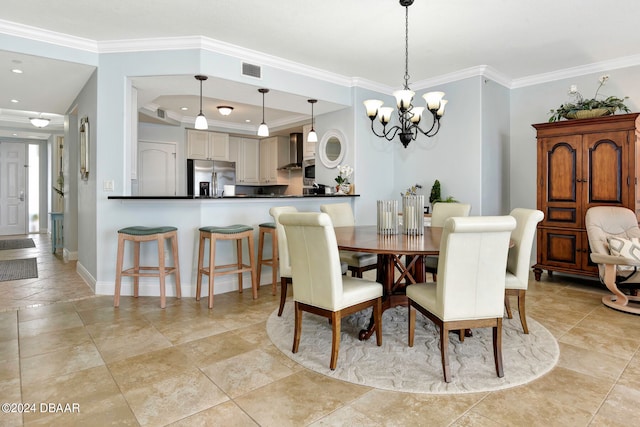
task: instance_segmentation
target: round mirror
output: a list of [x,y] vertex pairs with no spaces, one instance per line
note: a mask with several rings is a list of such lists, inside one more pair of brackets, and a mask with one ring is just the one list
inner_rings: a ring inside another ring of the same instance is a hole
[[323,136],[321,141],[320,141],[318,153],[321,161],[326,168],[335,168],[340,164],[345,156],[347,146],[345,137],[343,133],[335,128],[326,132]]

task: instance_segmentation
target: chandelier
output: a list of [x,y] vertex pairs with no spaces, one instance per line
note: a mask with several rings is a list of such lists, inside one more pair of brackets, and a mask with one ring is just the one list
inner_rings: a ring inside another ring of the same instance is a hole
[[[394,108],[388,107],[382,107],[383,101],[373,99],[364,101],[367,115],[371,120],[371,129],[376,136],[392,141],[398,135],[402,144],[406,149],[410,142],[416,139],[420,133],[428,137],[436,136],[440,128],[440,119],[444,114],[444,108],[447,101],[443,99],[445,92],[430,92],[422,95],[426,102],[426,109],[432,114],[432,123],[429,129],[425,130],[419,126],[425,107],[413,107],[413,98],[415,93],[409,89],[408,56],[408,14],[409,6],[413,4],[414,0],[399,0],[400,5],[405,7],[405,61],[404,88],[393,92],[397,102],[399,124],[387,128]],[[374,126],[374,121],[377,116],[382,124],[382,132],[378,133]]]

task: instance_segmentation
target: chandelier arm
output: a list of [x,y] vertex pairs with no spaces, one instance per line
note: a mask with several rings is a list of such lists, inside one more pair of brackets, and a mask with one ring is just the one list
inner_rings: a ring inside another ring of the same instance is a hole
[[396,125],[392,127],[390,127],[387,131],[387,127],[384,125],[381,133],[377,132],[374,126],[374,120],[371,120],[371,129],[375,136],[379,137],[384,138],[389,141],[392,141],[393,139],[401,129],[400,127]]
[[[439,127],[439,119],[438,119],[434,117],[433,120],[431,127],[427,130],[423,130],[420,126],[416,126],[417,130],[424,135],[428,137],[431,137],[438,133]],[[435,128],[435,132],[431,133]],[[436,127],[437,124],[437,129]]]

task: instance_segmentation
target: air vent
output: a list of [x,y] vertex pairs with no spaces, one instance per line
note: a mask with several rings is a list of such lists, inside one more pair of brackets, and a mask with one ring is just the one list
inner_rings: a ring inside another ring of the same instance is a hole
[[165,110],[159,109],[158,107],[157,112],[157,117],[163,119],[165,118]]
[[257,78],[261,78],[261,66],[245,63],[243,61],[242,66],[242,75]]

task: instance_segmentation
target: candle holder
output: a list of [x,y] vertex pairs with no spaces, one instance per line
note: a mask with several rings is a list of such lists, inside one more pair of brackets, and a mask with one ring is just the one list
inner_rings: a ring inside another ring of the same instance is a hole
[[398,234],[398,202],[395,200],[383,201],[385,200],[377,200],[377,228],[378,234],[389,235]]
[[424,195],[404,195],[402,202],[402,212],[404,233],[410,235],[424,235],[424,222],[423,217]]

